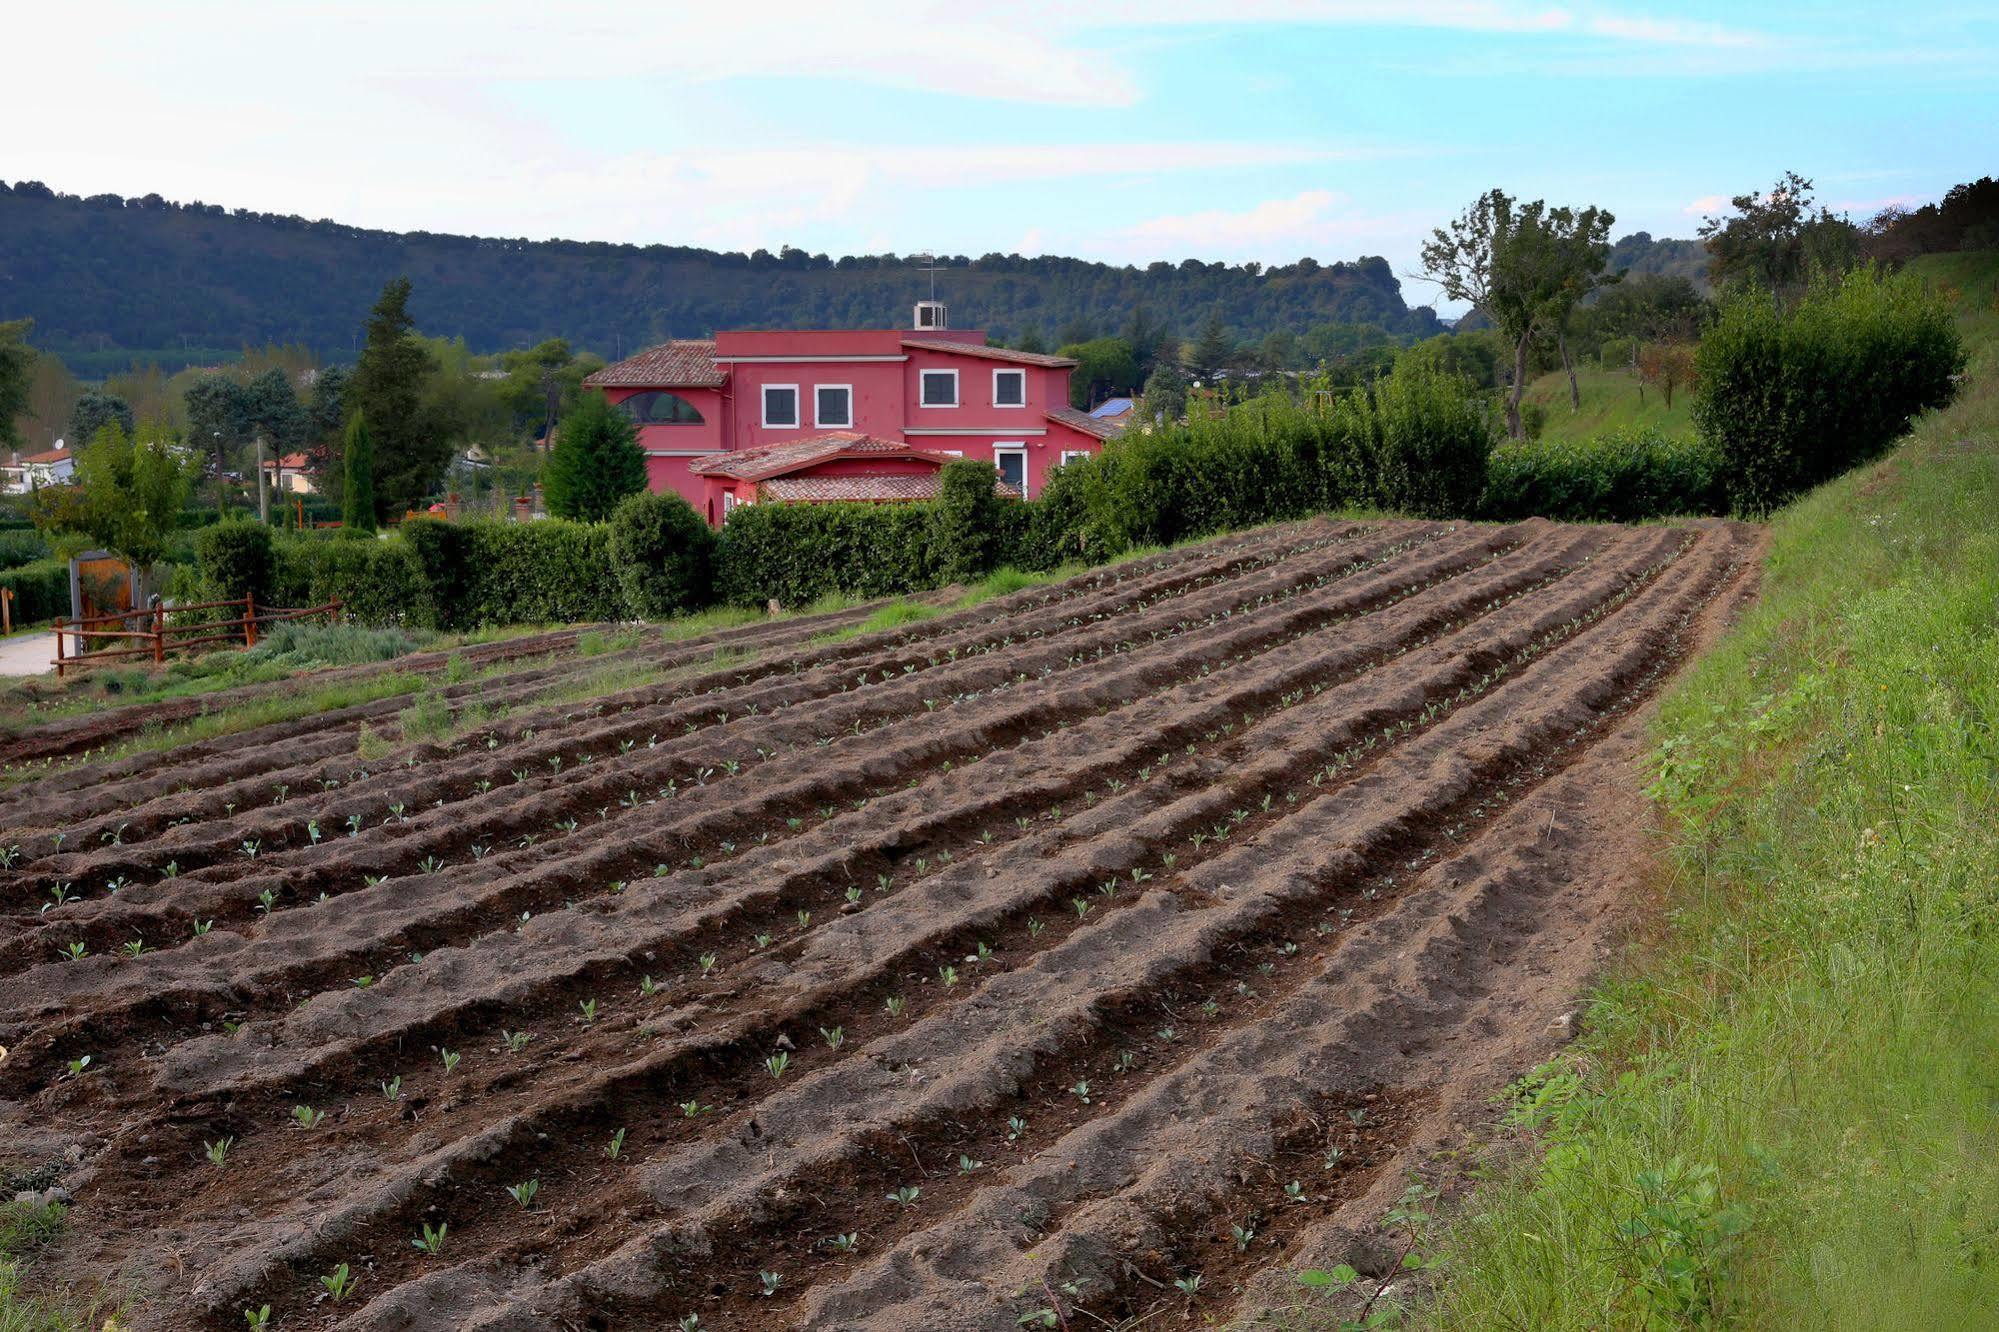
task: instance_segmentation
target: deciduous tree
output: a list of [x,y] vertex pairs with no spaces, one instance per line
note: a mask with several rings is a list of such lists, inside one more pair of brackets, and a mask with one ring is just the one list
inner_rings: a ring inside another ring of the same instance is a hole
[[1849,269],[1859,257],[1860,232],[1851,221],[1821,206],[1813,213],[1812,181],[1788,171],[1767,193],[1752,193],[1732,197],[1733,216],[1707,217],[1698,232],[1710,251],[1710,277],[1716,286],[1748,282],[1784,294],[1795,294],[1816,269],[1836,273]]
[[0,444],[17,449],[22,441],[17,429],[16,418],[24,413],[28,406],[31,377],[36,353],[27,340],[33,325],[32,319],[0,322]]
[[150,423],[131,436],[113,421],[77,450],[73,483],[66,487],[49,487],[37,492],[35,522],[55,538],[76,535],[124,559],[148,585],[155,565],[164,557],[179,513],[188,498],[199,470],[198,455],[180,447],[163,426]]

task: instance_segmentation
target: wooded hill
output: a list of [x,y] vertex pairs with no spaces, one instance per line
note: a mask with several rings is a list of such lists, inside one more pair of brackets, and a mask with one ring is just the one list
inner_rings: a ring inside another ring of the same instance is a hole
[[[212,359],[247,344],[302,344],[331,359],[348,359],[363,316],[387,279],[406,274],[414,284],[413,310],[426,334],[463,337],[474,351],[496,351],[556,336],[612,356],[670,336],[701,336],[725,327],[877,327],[901,322],[930,285],[918,256],[827,257],[793,249],[744,255],[689,247],[398,233],[164,199],[61,195],[36,182],[0,183],[0,318],[34,317],[36,342],[87,375],[119,368],[136,359],[167,365]],[[939,294],[952,305],[952,323],[1013,339],[1033,330],[1049,345],[1116,331],[1142,305],[1174,331],[1192,335],[1213,316],[1241,341],[1257,340],[1274,329],[1363,322],[1408,339],[1441,331],[1432,309],[1408,306],[1386,259],[1324,264],[1308,259],[1282,267],[1189,261],[1124,267],[1065,258],[990,254],[980,257],[940,256]]]

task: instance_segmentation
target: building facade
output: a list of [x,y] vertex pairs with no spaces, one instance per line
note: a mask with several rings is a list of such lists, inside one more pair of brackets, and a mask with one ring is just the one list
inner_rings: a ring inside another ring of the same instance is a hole
[[[874,494],[860,481],[834,486],[780,486],[762,464],[735,468],[718,455],[774,450],[777,461],[838,450],[813,466],[820,474],[854,476],[930,473],[955,456],[993,462],[1007,491],[1033,499],[1061,463],[1096,452],[1121,428],[1069,407],[1070,359],[985,346],[983,332],[946,328],[942,305],[920,303],[911,330],[782,330],[721,332],[712,340],[671,341],[607,367],[585,380],[634,419],[653,490],[678,492],[718,526],[734,504],[759,498],[896,500],[922,497],[923,485],[884,482]],[[763,484],[754,498],[744,493],[735,473],[755,474]]]

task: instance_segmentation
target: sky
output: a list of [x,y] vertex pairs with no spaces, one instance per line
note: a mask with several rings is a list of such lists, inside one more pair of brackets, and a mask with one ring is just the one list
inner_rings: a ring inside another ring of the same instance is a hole
[[[1597,6],[1474,0],[1079,0],[660,3],[380,0],[148,3],[26,7],[8,20],[16,56],[0,86],[0,112],[16,130],[0,153],[0,180],[38,179],[61,192],[164,196],[397,230],[852,253],[1059,254],[1119,262],[1388,258],[1398,275],[1415,272],[1422,239],[1487,188],[1614,211],[1617,235],[1692,236],[1702,217],[1793,169],[1815,181],[1820,201],[1861,218],[1999,169],[1999,6],[1943,3],[1767,5],[1680,0]],[[1435,289],[1405,281],[1411,301],[1433,301]]]

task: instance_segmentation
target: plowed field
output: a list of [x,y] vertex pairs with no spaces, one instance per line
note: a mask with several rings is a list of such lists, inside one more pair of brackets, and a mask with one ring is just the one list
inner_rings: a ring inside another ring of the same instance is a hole
[[[127,1293],[132,1327],[244,1327],[242,1309],[271,1305],[271,1327],[432,1328],[836,1328],[1009,1329],[1041,1307],[1082,1328],[1141,1314],[1227,1318],[1281,1297],[1296,1267],[1340,1258],[1417,1161],[1506,1077],[1548,1050],[1633,887],[1641,827],[1633,714],[1752,590],[1757,532],[1725,524],[1638,528],[1318,521],[1185,548],[879,633],[833,638],[865,615],[791,620],[579,662],[563,638],[511,644],[495,672],[439,689],[466,723],[448,743],[402,743],[393,699],[112,761],[60,762],[1,791],[0,1018],[0,1168],[56,1174],[75,1201],[67,1234],[36,1271]],[[136,729],[116,712],[10,741],[13,761],[73,754]],[[546,701],[566,677],[612,662],[649,677],[583,703]],[[335,1301],[318,1279],[346,1263],[354,1289]]]

